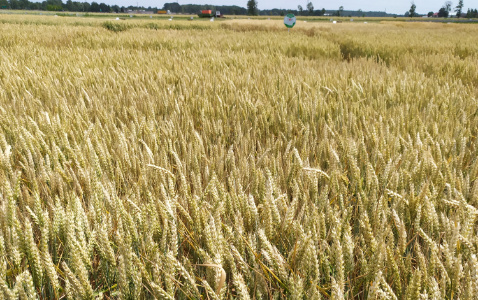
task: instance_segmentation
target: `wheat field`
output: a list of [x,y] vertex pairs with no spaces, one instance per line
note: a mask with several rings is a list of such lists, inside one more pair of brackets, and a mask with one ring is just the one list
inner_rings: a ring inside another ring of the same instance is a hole
[[0,299],[453,299],[476,299],[478,295],[478,143],[478,27],[471,25],[394,22],[330,24],[299,21],[290,34],[278,20],[177,21],[137,19],[111,20],[75,17],[0,15]]

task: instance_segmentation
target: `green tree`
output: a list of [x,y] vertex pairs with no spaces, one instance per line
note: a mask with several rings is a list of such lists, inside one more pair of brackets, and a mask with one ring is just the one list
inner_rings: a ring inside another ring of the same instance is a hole
[[96,2],[92,2],[89,10],[91,12],[99,12],[100,10],[99,4]]
[[248,15],[250,15],[254,16],[258,14],[257,9],[257,1],[253,0],[249,0],[247,3],[247,7]]
[[466,15],[466,18],[474,18],[478,17],[478,11],[477,9],[473,9],[475,10],[469,8]]
[[445,8],[448,13],[448,16],[451,11],[452,3],[451,1],[446,1],[444,5]]
[[455,8],[456,15],[459,19],[461,16],[463,7],[464,3],[463,5],[463,0],[459,0],[459,2],[457,6]]
[[174,13],[179,13],[181,10],[181,5],[179,3],[175,2],[171,3],[165,3],[163,6],[163,10],[169,10]]
[[314,10],[314,6],[313,6],[312,2],[308,2],[307,5],[307,9],[309,13],[309,15],[312,15]]
[[449,14],[449,13],[446,9],[446,7],[441,7],[439,11],[438,12],[438,17],[445,18],[447,18]]
[[18,0],[10,0],[10,9],[20,9],[20,4]]
[[430,17],[432,17],[434,13],[435,12],[431,11],[429,12],[428,12],[427,16]]
[[410,19],[411,18],[412,18],[416,16],[417,15],[416,12],[416,6],[414,2],[412,2],[411,5],[409,12]]
[[19,0],[19,3],[20,9],[28,9],[29,7],[30,2],[27,0]]
[[99,5],[100,9],[100,12],[109,12],[111,11],[111,7],[108,5],[104,3],[100,3]]
[[303,7],[300,5],[298,5],[298,10],[300,15],[301,15],[303,11]]
[[338,11],[336,13],[337,16],[342,16],[343,15],[344,7],[342,6],[340,6]]
[[91,4],[87,2],[83,2],[82,5],[82,11],[90,11],[91,5]]
[[75,6],[72,0],[67,0],[66,4],[65,5],[66,10],[69,11],[73,11],[75,10]]

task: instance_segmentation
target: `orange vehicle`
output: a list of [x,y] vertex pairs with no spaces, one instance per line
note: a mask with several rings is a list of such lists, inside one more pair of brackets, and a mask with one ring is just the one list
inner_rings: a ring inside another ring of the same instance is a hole
[[208,18],[212,17],[216,17],[219,18],[224,16],[218,11],[217,10],[214,14],[212,10],[201,10],[198,14],[199,17],[203,17],[204,18],[208,17]]

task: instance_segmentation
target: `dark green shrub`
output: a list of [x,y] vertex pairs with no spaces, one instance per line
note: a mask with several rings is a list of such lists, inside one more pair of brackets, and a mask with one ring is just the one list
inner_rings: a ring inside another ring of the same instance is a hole
[[107,21],[103,23],[102,26],[107,29],[114,32],[119,32],[124,31],[128,29],[128,26],[125,24],[118,21],[116,22]]
[[150,22],[152,23],[147,23],[145,27],[149,29],[158,30],[159,28],[158,24],[154,23]]

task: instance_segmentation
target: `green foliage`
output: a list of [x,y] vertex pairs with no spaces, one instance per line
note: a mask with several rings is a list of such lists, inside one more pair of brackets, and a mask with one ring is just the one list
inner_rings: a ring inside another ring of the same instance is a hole
[[173,13],[178,13],[182,12],[181,9],[181,5],[179,3],[175,2],[171,3],[166,3],[164,4],[162,9],[164,10],[168,10]]
[[46,10],[51,11],[61,11],[62,9],[62,7],[57,5],[47,5],[46,8]]
[[314,10],[314,7],[311,1],[308,1],[307,5],[307,9],[309,13],[309,15],[312,15]]
[[413,1],[409,10],[409,17],[412,18],[417,16],[416,11],[416,6],[414,2]]
[[460,18],[462,13],[463,7],[464,5],[463,0],[459,0],[459,1],[456,7],[455,6],[455,10],[457,18]]
[[478,9],[468,9],[466,16],[466,18],[478,18]]
[[152,23],[148,23],[144,26],[147,28],[151,29],[156,30],[160,29],[160,27],[158,23],[154,23],[150,22]]
[[248,0],[247,5],[247,11],[248,15],[249,15],[253,16],[258,15],[257,1],[255,0]]
[[[125,31],[129,28],[128,25],[120,21],[107,21],[102,24],[102,27],[114,32],[120,32]],[[152,26],[154,27],[153,23],[149,23],[147,26],[152,29],[154,29],[150,27]]]
[[441,7],[438,12],[438,17],[447,18],[449,14],[448,10],[444,7]]

